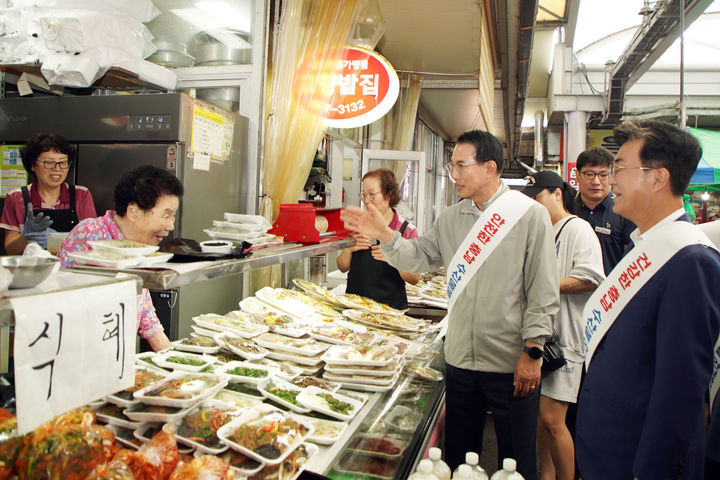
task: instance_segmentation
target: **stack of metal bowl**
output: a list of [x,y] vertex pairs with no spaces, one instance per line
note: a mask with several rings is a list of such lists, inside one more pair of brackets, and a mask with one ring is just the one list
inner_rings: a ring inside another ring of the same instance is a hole
[[12,273],[13,278],[9,288],[13,289],[34,287],[49,277],[54,267],[58,264],[59,260],[53,257],[17,256],[5,256],[0,258],[0,265]]

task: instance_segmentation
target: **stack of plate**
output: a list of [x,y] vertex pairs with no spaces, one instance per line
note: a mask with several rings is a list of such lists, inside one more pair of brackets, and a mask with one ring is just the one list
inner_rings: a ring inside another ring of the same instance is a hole
[[111,268],[128,268],[142,266],[153,266],[157,264],[166,262],[173,257],[172,253],[157,252],[159,247],[128,240],[98,240],[87,242],[91,247],[91,251],[69,253],[68,256],[78,263]]
[[315,375],[323,366],[322,355],[328,349],[329,345],[318,341],[312,338],[295,338],[273,333],[265,333],[253,339],[257,344],[268,351],[267,357],[271,359],[290,362],[292,366],[298,368],[306,375]]
[[322,377],[328,380],[342,384],[344,388],[366,391],[379,392],[390,390],[396,384],[404,365],[404,357],[399,354],[396,346],[363,346],[365,347],[336,345],[329,348],[322,358],[325,363],[325,370]]
[[245,241],[254,245],[261,245],[271,243],[282,243],[282,238],[268,233],[272,226],[264,217],[256,215],[251,215],[231,213],[224,213],[224,220],[214,220],[212,228],[203,230],[207,235],[214,239],[229,240],[237,242]]

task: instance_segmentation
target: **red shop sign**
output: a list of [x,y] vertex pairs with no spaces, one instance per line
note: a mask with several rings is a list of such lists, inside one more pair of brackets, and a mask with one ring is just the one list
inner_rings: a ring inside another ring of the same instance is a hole
[[380,55],[372,51],[356,47],[347,47],[344,52],[344,57],[342,61],[342,71],[335,76],[334,92],[330,104],[326,125],[330,127],[343,128],[351,128],[369,124],[380,118],[390,110],[398,97],[399,89],[399,81],[396,73],[388,61]]

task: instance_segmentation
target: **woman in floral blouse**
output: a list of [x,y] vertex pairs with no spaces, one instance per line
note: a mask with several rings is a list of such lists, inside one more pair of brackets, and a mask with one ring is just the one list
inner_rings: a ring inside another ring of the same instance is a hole
[[[101,240],[129,240],[157,246],[174,228],[175,217],[179,206],[179,200],[183,193],[183,187],[179,179],[167,171],[151,166],[143,166],[126,173],[115,187],[115,210],[108,210],[104,216],[81,221],[67,236],[58,254],[63,268],[74,265],[75,261],[69,257],[69,253],[91,251],[88,241]],[[148,342],[155,352],[171,346],[157,315],[147,289],[142,289],[142,293],[138,297],[138,334]]]

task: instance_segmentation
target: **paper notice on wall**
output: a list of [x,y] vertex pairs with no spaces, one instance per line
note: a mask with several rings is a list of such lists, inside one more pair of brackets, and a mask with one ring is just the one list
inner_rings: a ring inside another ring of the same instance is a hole
[[15,319],[14,353],[18,427],[20,435],[30,431],[56,416],[133,385],[135,376],[134,363],[137,323],[137,293],[135,280],[112,284],[10,299]]
[[204,154],[214,159],[220,160],[224,159],[223,145],[225,126],[225,120],[223,116],[210,110],[195,105],[193,115],[191,150],[193,154]]
[[196,170],[209,171],[210,167],[210,156],[205,154],[199,153],[195,153],[193,160],[193,168]]
[[0,148],[1,155],[0,174],[0,197],[5,197],[8,192],[21,187],[27,184],[28,176],[21,161],[20,151],[21,145],[2,145]]

